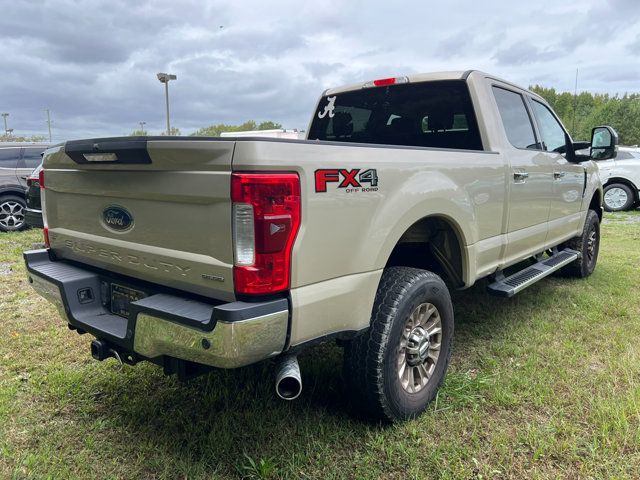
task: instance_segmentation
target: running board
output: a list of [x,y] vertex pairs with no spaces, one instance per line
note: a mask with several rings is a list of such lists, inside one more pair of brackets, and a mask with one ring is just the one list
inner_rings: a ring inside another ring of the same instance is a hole
[[569,249],[564,249],[541,261],[509,276],[505,277],[500,273],[496,276],[495,281],[487,286],[488,292],[494,295],[504,297],[510,297],[557,270],[579,258],[579,252]]

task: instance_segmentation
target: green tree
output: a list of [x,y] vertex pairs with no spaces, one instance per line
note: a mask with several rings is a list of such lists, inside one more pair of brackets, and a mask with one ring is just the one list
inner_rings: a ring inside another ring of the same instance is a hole
[[[181,136],[181,132],[179,128],[173,127],[171,127],[169,136]],[[162,136],[167,136],[166,130],[161,133]]]
[[128,135],[130,136],[147,136],[148,134],[149,133],[145,130],[135,130]]
[[258,125],[257,130],[265,130],[282,129],[282,124],[271,121],[263,121]]
[[618,132],[620,144],[625,145],[635,145],[640,144],[640,94],[628,94],[611,96],[607,94],[594,94],[587,92],[582,92],[576,96],[568,92],[558,93],[552,88],[536,85],[529,88],[534,92],[543,97],[552,107],[575,140],[589,140],[592,128],[599,125],[610,125]]

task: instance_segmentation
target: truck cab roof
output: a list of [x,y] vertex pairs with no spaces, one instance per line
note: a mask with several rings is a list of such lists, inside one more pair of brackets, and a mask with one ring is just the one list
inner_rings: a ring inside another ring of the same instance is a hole
[[[408,75],[403,75],[376,80],[348,84],[328,89],[323,92],[323,96],[337,94],[376,86],[389,85],[397,83],[415,83],[431,81],[456,80],[467,80],[472,74],[481,78],[489,78],[511,86],[514,88],[527,93],[546,103],[544,99],[535,93],[492,74],[472,69],[468,70],[447,71],[424,73],[419,73]],[[381,85],[377,85],[376,82],[381,82]]]

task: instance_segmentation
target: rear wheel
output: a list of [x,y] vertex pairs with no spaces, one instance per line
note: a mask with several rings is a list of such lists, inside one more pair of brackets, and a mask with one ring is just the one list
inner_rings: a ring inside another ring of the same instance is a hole
[[17,196],[9,195],[11,196],[6,196],[0,197],[0,230],[5,232],[21,230],[26,226],[24,217],[26,205],[25,200]]
[[562,272],[570,276],[582,278],[586,277],[592,274],[595,269],[599,252],[600,234],[600,225],[599,218],[595,211],[589,209],[582,234],[566,242],[565,247],[578,251],[581,255],[580,257],[562,269]]
[[392,267],[384,271],[375,300],[371,324],[367,332],[350,341],[345,347],[345,379],[353,394],[359,401],[355,403],[359,411],[370,417],[391,421],[405,420],[416,416],[422,412],[435,396],[445,376],[451,354],[454,322],[451,300],[446,286],[439,276],[427,271],[408,267]]
[[604,190],[604,195],[603,202],[605,210],[609,212],[622,211],[630,209],[634,203],[634,196],[631,188],[624,184],[617,183],[606,186]]

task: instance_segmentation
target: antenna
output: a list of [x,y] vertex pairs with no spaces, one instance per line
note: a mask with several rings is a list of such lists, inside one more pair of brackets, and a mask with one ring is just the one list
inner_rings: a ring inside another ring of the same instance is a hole
[[578,68],[576,68],[575,82],[574,89],[574,106],[573,111],[572,126],[571,130],[573,135],[577,134],[576,133],[575,128],[575,124],[577,105],[577,97],[578,75]]
[[50,110],[48,109],[46,109],[47,117],[48,130],[49,138],[49,143],[52,143],[51,123],[50,114]]

